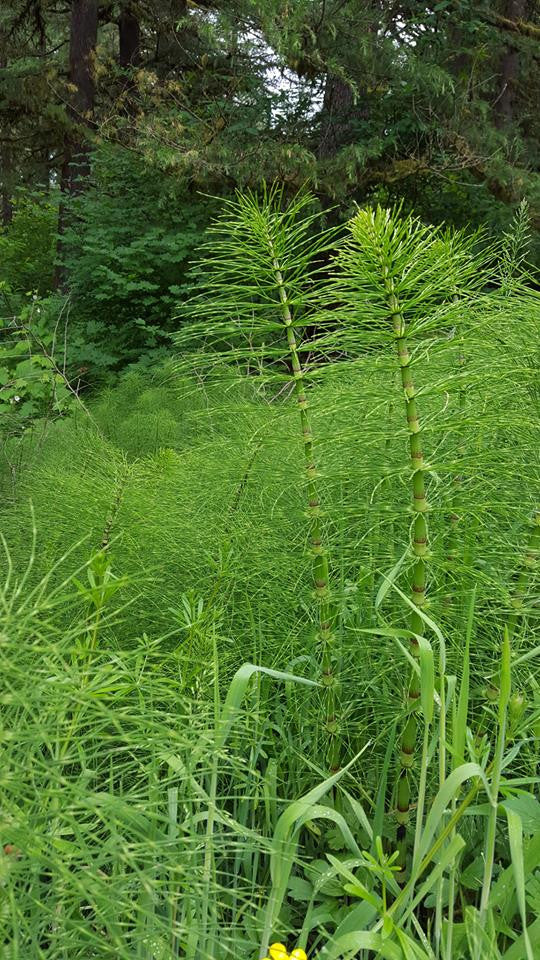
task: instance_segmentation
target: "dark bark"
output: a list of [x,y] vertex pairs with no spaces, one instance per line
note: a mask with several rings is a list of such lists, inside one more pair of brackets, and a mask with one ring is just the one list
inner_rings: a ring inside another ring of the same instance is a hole
[[140,61],[140,38],[141,36],[139,20],[135,13],[132,5],[128,2],[123,7],[118,21],[119,33],[119,64],[122,69],[127,69],[139,65]]
[[342,79],[331,74],[327,74],[323,103],[321,114],[321,129],[318,148],[318,156],[323,159],[334,156],[340,148],[352,141],[352,124],[354,101],[353,92],[350,86]]
[[[69,79],[74,89],[68,111],[70,126],[64,141],[64,154],[61,175],[61,191],[64,196],[75,196],[83,190],[90,173],[90,155],[89,132],[93,125],[93,116],[95,100],[94,59],[97,41],[98,21],[98,0],[72,0],[71,10],[69,68]],[[58,264],[55,278],[57,287],[64,285],[66,279],[62,261],[62,236],[65,228],[66,212],[65,204],[61,202],[59,212]]]
[[5,151],[2,149],[1,164],[1,210],[2,222],[5,227],[12,222],[13,216],[13,207],[11,199],[11,194],[9,186],[9,176],[8,161],[5,155]]
[[[13,208],[11,200],[12,192],[12,159],[10,145],[4,140],[0,146],[0,180],[1,202],[1,212],[2,222],[4,226],[8,225],[12,221],[13,215]],[[0,69],[6,68],[6,63],[4,59],[0,59]]]
[[119,65],[124,73],[122,81],[121,95],[124,108],[128,116],[134,117],[137,112],[137,106],[135,94],[136,86],[134,72],[141,61],[141,36],[140,23],[132,4],[127,0],[122,9],[118,20],[119,36]]
[[[495,104],[495,123],[497,127],[504,128],[513,122],[515,117],[515,104],[519,75],[519,51],[510,36],[500,62],[500,91]],[[526,0],[506,0],[504,15],[507,21],[515,23],[520,21],[524,18],[526,11]]]
[[95,96],[95,89],[93,60],[97,43],[98,9],[97,0],[72,0],[71,15],[69,69],[70,81],[74,88],[72,100],[68,111],[72,127],[66,138],[62,186],[63,191],[72,194],[80,192],[90,172],[88,130],[92,127]]

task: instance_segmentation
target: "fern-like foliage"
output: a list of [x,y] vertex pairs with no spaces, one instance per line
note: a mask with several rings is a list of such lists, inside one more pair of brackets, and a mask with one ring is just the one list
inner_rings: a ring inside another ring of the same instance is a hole
[[516,287],[528,274],[527,263],[531,240],[531,228],[530,209],[525,197],[519,204],[509,228],[504,234],[501,245],[500,270],[502,285],[504,289],[509,290]]
[[[187,324],[177,339],[179,353],[194,348],[205,352],[199,357],[204,367],[217,358],[258,370],[263,375],[288,375],[282,364],[289,352],[283,333],[280,286],[286,289],[292,325],[299,332],[311,323],[320,309],[320,277],[330,250],[336,245],[338,228],[321,229],[322,215],[312,194],[304,189],[288,202],[280,185],[262,188],[260,193],[237,193],[235,199],[224,201],[221,215],[209,226],[206,242],[200,247],[201,259],[195,266],[198,294],[184,306],[183,313]],[[191,355],[186,364],[193,370],[194,359]]]
[[339,304],[337,314],[342,323],[343,343],[352,347],[376,345],[392,341],[394,334],[390,321],[389,293],[393,294],[406,321],[410,335],[426,334],[453,325],[462,307],[461,300],[481,291],[487,280],[487,251],[478,252],[478,236],[468,236],[463,232],[452,232],[426,226],[413,216],[401,216],[399,211],[379,207],[359,209],[348,225],[348,232],[336,258],[334,279],[328,286],[327,297]]

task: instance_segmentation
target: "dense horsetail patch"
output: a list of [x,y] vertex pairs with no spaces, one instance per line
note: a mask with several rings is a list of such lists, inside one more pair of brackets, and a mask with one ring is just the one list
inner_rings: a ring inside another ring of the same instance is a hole
[[386,956],[396,960],[530,960],[536,956],[540,819],[538,793],[538,609],[539,505],[538,295],[515,270],[505,250],[475,237],[436,231],[397,210],[359,209],[344,232],[323,230],[315,199],[304,193],[288,205],[283,190],[266,191],[226,204],[197,265],[198,296],[189,304],[173,367],[125,377],[118,387],[67,419],[41,425],[4,447],[2,529],[7,545],[1,599],[0,656],[3,762],[0,778],[0,937],[5,956],[14,958],[264,958],[281,944],[324,958]]

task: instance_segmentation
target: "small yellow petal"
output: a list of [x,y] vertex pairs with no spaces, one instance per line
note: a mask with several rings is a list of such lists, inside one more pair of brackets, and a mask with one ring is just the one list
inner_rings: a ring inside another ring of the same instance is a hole
[[291,960],[307,960],[307,956],[304,950],[300,948],[295,948],[297,949],[293,950],[290,956]]
[[288,956],[286,948],[283,944],[279,943],[275,943],[270,946],[269,951],[269,955],[272,960],[288,960]]

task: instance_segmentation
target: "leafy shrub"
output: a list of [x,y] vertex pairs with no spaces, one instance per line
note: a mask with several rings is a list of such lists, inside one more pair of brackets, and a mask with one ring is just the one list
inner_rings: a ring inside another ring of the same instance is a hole
[[64,414],[73,406],[74,397],[65,374],[58,364],[55,355],[55,334],[41,316],[40,304],[32,299],[20,312],[18,316],[2,324],[0,344],[0,409],[4,415],[4,427],[9,422],[11,431],[19,432],[27,427],[36,419],[54,418]]
[[58,194],[55,190],[50,193],[42,193],[25,190],[18,193],[15,198],[13,220],[9,225],[0,229],[0,281],[4,281],[14,293],[33,293],[43,297],[50,291],[53,281],[58,219]]
[[141,160],[125,151],[104,148],[94,155],[92,180],[86,191],[71,204],[63,246],[74,316],[86,339],[113,356],[117,367],[138,360],[142,354],[157,353],[167,346],[176,304],[184,289],[188,264],[201,237],[212,204],[190,196],[189,187],[145,166]]

